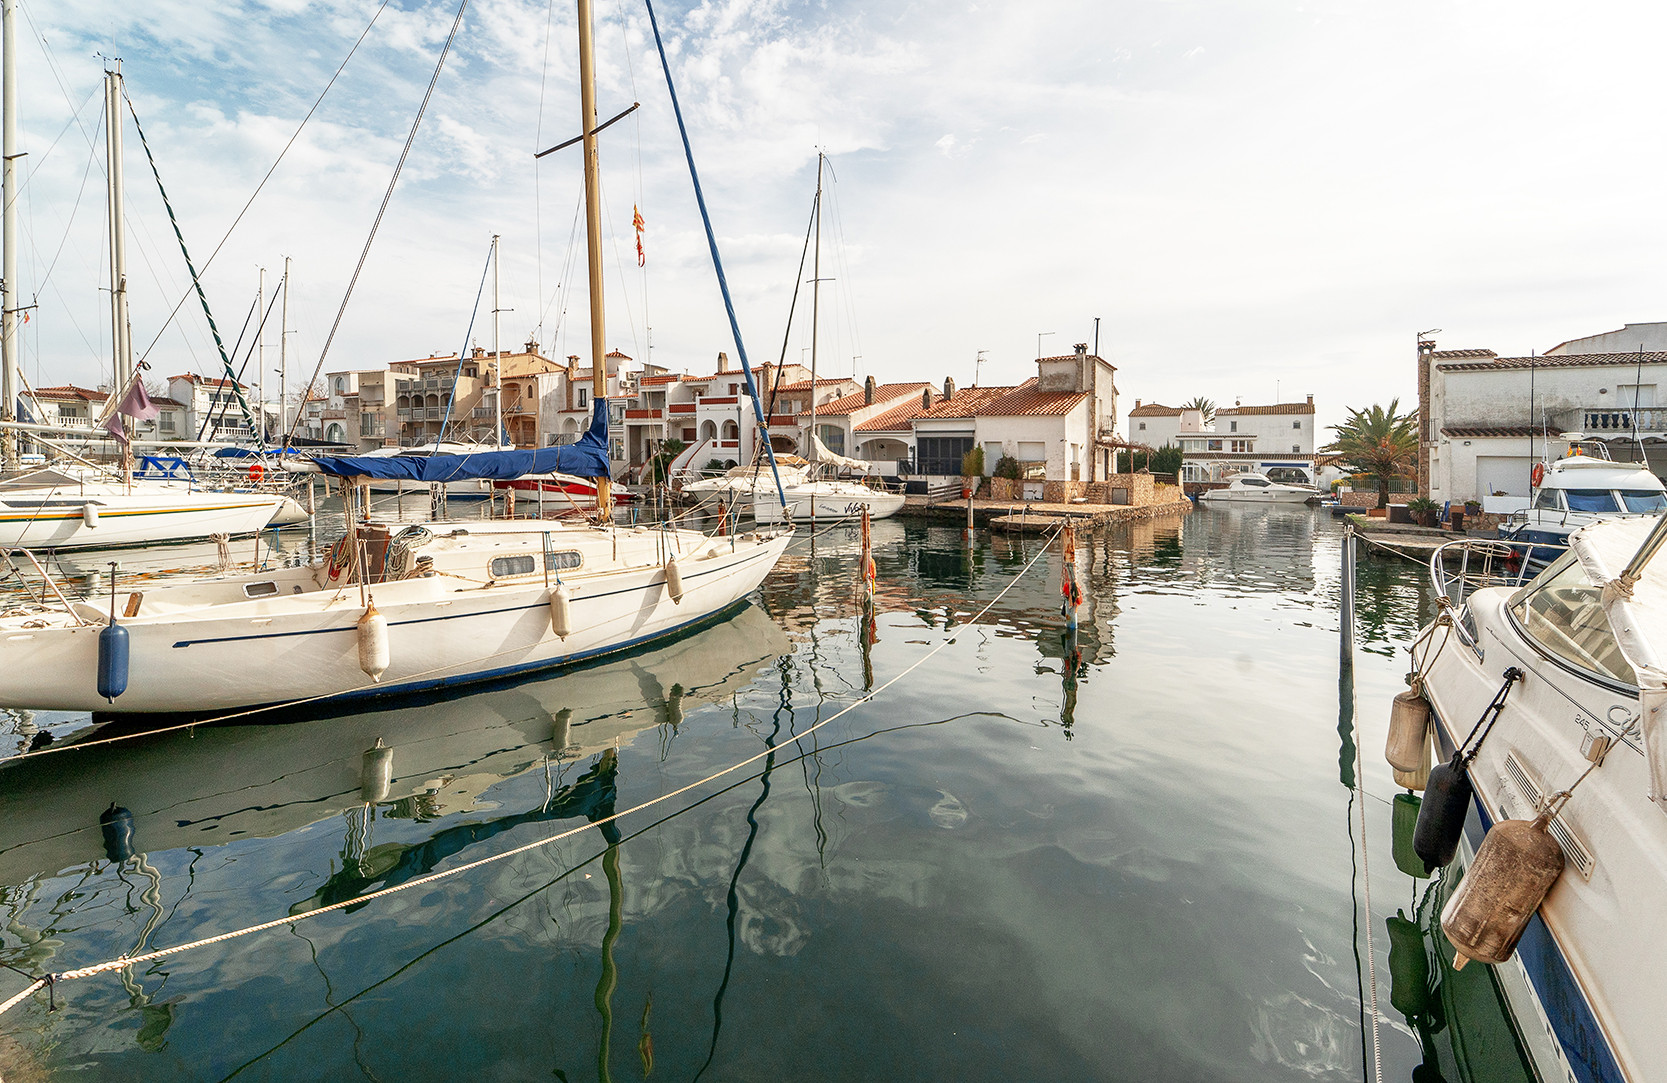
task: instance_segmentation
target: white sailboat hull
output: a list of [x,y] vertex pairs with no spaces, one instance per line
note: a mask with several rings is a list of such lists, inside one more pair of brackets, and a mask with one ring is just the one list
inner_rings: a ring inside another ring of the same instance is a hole
[[[96,694],[100,625],[29,627],[30,617],[0,619],[0,705],[132,713],[206,711],[330,698],[334,702],[404,694],[549,668],[635,646],[677,632],[738,602],[762,582],[792,535],[705,538],[699,534],[614,528],[438,523],[428,529],[463,534],[476,569],[447,556],[442,543],[434,574],[367,586],[365,593],[386,620],[389,666],[375,682],[359,667],[359,619],[366,612],[359,585],[319,587],[325,568],[315,567],[149,588],[134,617],[120,620],[129,637],[128,686],[113,703]],[[563,639],[552,632],[551,592],[540,573],[493,579],[488,569],[499,559],[539,553],[547,535],[559,549],[584,553],[585,566],[561,576],[571,596],[571,632]],[[683,593],[673,600],[663,554],[675,552]],[[82,618],[102,622],[100,607],[75,603]]]
[[264,528],[283,505],[294,503],[275,493],[220,493],[173,490],[122,492],[14,492],[0,494],[0,547],[23,547],[33,549],[122,548],[200,538],[219,533],[238,535],[254,533]]

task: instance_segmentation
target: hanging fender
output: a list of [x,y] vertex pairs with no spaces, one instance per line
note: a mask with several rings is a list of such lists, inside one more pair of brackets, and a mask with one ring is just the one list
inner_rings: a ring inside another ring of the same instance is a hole
[[1528,922],[1566,866],[1561,846],[1548,830],[1552,811],[1542,811],[1534,820],[1506,820],[1495,824],[1485,837],[1473,861],[1441,914],[1442,929],[1455,949],[1455,970],[1471,959],[1494,965],[1509,960]]
[[1501,713],[1511,687],[1524,676],[1514,665],[1505,671],[1503,684],[1450,761],[1431,769],[1414,834],[1414,849],[1430,870],[1450,864],[1455,854],[1472,801],[1474,790],[1468,772],[1470,765]]
[[680,571],[674,555],[665,563],[665,581],[667,594],[675,604],[679,604],[684,593],[684,588]]
[[1429,716],[1429,705],[1422,694],[1421,683],[1395,696],[1393,701],[1384,757],[1391,766],[1401,771],[1412,771],[1426,764],[1425,747]]
[[97,528],[99,521],[99,513],[97,505],[90,501],[83,505],[82,510],[82,516],[84,525],[88,528]]
[[548,600],[551,630],[559,638],[564,639],[572,632],[572,617],[571,594],[565,583],[558,582],[556,586],[550,593]]
[[372,599],[357,624],[358,666],[377,683],[390,664],[390,653],[387,622],[385,617],[377,610]]
[[130,641],[128,629],[113,620],[100,631],[98,639],[97,668],[97,693],[109,702],[124,693],[128,686]]

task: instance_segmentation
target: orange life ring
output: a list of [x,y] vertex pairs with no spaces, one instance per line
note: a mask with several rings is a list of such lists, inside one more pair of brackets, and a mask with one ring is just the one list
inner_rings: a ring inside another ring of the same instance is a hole
[[1531,485],[1537,489],[1541,484],[1545,473],[1545,466],[1543,462],[1538,462],[1533,465],[1531,476]]
[[258,461],[251,464],[248,470],[248,475],[251,482],[259,483],[263,480],[264,474],[264,466]]

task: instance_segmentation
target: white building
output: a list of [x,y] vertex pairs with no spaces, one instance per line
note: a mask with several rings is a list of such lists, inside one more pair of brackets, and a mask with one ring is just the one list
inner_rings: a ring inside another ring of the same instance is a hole
[[[1645,461],[1658,475],[1667,472],[1667,408],[1657,407],[1657,388],[1667,383],[1667,351],[1567,353],[1505,358],[1488,349],[1439,351],[1428,341],[1421,346],[1419,358],[1420,491],[1441,502],[1479,500],[1487,511],[1506,512],[1527,505],[1533,464],[1561,452],[1565,432],[1605,441],[1616,460]],[[1604,341],[1663,324],[1644,324],[1574,342]]]
[[1263,473],[1276,480],[1310,484],[1316,482],[1315,453],[1316,429],[1313,396],[1308,394],[1305,402],[1247,406],[1240,404],[1216,410],[1213,422],[1206,424],[1200,411],[1138,402],[1129,415],[1130,441],[1157,449],[1172,443],[1183,451],[1182,482],[1219,482],[1246,469]]

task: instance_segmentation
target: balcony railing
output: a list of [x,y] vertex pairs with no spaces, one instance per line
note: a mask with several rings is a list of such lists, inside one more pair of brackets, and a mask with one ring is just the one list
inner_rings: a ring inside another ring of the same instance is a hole
[[1635,430],[1640,434],[1667,434],[1667,407],[1648,406],[1640,407],[1620,407],[1607,405],[1579,407],[1551,415],[1549,428],[1553,434],[1569,431],[1576,431],[1588,436],[1599,437],[1630,436]]

